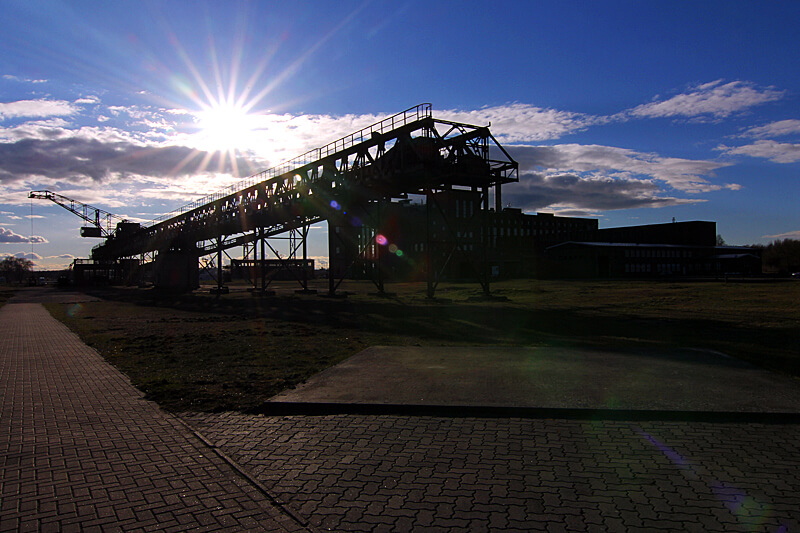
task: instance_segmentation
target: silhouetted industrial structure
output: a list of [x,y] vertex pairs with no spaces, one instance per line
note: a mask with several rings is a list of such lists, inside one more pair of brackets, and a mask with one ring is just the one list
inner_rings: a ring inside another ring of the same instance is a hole
[[[417,195],[425,198],[430,221],[439,216],[445,225],[438,232],[448,234],[447,240],[426,241],[426,249],[440,249],[443,257],[466,252],[465,245],[440,203],[460,189],[471,192],[474,200],[466,221],[474,235],[485,231],[484,217],[489,210],[491,190],[497,206],[501,205],[501,185],[518,180],[518,165],[492,136],[488,128],[434,119],[430,104],[421,104],[267,171],[255,175],[232,187],[201,199],[147,226],[116,232],[92,251],[92,258],[103,262],[155,254],[155,284],[165,288],[186,289],[197,285],[194,268],[200,257],[215,254],[218,273],[222,272],[223,255],[228,248],[245,246],[254,261],[265,261],[269,247],[278,260],[307,260],[306,244],[310,225],[326,219],[331,228],[358,227],[358,236],[329,230],[329,247],[356,251],[347,256],[357,269],[370,272],[379,290],[383,292],[382,246],[374,246],[382,240],[383,210],[392,200]],[[469,260],[475,278],[488,293],[490,275],[484,253],[470,249]],[[429,296],[433,295],[445,266],[437,262],[438,255],[428,254],[425,267]],[[268,238],[286,234],[291,241],[289,257],[282,257],[269,245]],[[329,289],[332,294],[349,269],[330,268]],[[487,242],[484,234],[477,242]],[[222,289],[222,275],[217,288]]]
[[546,248],[544,252],[545,276],[550,277],[585,278],[641,278],[685,276],[698,277],[733,275],[755,275],[761,273],[761,259],[756,251],[749,247],[717,246],[716,223],[707,221],[680,222],[601,229],[579,238],[573,238]]
[[112,235],[114,231],[120,229],[120,224],[124,225],[129,223],[126,219],[114,214],[65,196],[47,190],[41,191],[33,191],[29,193],[29,198],[34,199],[41,199],[51,201],[78,216],[92,226],[86,226],[81,228],[81,237],[102,237],[106,238]]
[[[92,259],[76,261],[74,272],[81,281],[105,277],[118,283],[148,272],[156,287],[173,290],[190,290],[199,286],[200,270],[209,270],[217,282],[217,291],[224,291],[223,258],[231,247],[242,247],[243,258],[230,258],[232,275],[249,280],[255,291],[265,291],[272,279],[295,279],[306,292],[315,264],[306,256],[309,227],[321,221],[328,221],[329,293],[334,294],[343,278],[372,279],[381,293],[387,280],[425,280],[430,298],[442,279],[477,280],[488,295],[491,279],[521,277],[642,277],[686,275],[753,274],[760,272],[760,261],[750,248],[716,246],[716,223],[699,221],[599,229],[597,219],[561,217],[545,213],[529,214],[502,205],[502,185],[518,181],[518,165],[486,128],[433,118],[430,104],[421,104],[183,207],[144,226],[48,191],[34,191],[29,196],[54,201],[93,225],[82,229],[83,236],[101,236],[107,239],[92,250]],[[273,245],[276,238],[288,242],[289,254],[280,254]]]
[[[470,268],[479,253],[485,258],[493,278],[535,277],[540,278],[643,278],[684,276],[701,277],[728,275],[755,275],[761,273],[761,260],[756,251],[748,247],[716,246],[716,223],[704,221],[693,221],[599,229],[597,219],[554,216],[548,213],[526,214],[519,209],[506,208],[498,212],[491,209],[484,217],[486,228],[482,234],[461,220],[470,214],[474,202],[470,192],[450,192],[438,202],[445,215],[442,220],[435,217],[429,223],[425,204],[394,203],[384,207],[386,223],[382,229],[383,245],[375,244],[371,254],[376,254],[383,248],[382,267],[386,277],[395,280],[424,280],[424,269],[419,268],[430,254],[443,266],[442,275],[450,280],[470,278]],[[355,249],[337,247],[330,251],[331,268],[343,273],[344,265],[351,264]],[[444,219],[451,220],[463,251],[459,256],[446,256],[443,251],[453,248],[444,229]],[[360,228],[336,227],[335,231],[347,234],[350,240],[358,241]],[[349,270],[348,277],[369,278],[369,271]]]

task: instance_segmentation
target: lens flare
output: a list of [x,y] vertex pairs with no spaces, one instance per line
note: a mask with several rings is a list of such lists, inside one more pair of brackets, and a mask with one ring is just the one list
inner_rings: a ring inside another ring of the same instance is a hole
[[388,240],[384,235],[380,234],[378,234],[375,238],[375,240],[379,245],[384,246],[388,244]]
[[[772,510],[770,505],[760,502],[744,490],[730,483],[713,480],[708,484],[719,501],[723,503],[730,513],[738,519],[741,525],[752,531],[759,529]],[[698,469],[676,451],[661,442],[651,435],[639,429],[638,433],[662,453],[690,479],[699,480],[703,477]],[[782,526],[778,531],[784,530]]]

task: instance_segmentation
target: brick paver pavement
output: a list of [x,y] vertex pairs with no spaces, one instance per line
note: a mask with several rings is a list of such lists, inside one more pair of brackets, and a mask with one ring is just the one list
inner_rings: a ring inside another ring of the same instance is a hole
[[183,415],[185,420],[262,482],[267,489],[317,526],[338,531],[800,531],[800,425],[646,421],[638,422],[504,418],[466,418],[342,415],[318,416],[259,416],[227,413]]
[[145,400],[126,378],[46,312],[40,304],[10,303],[0,309],[0,395],[3,399],[0,414],[0,531],[72,531],[201,530],[298,531],[304,528],[272,504],[254,484],[248,482],[182,424]]

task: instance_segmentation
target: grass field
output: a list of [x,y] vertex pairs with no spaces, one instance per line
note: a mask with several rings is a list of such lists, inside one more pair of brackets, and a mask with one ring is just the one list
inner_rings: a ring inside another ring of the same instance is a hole
[[248,410],[256,408],[269,397],[372,345],[570,345],[602,348],[633,347],[692,347],[716,350],[780,372],[800,376],[800,282],[627,282],[518,280],[493,284],[494,301],[480,301],[478,286],[469,284],[440,285],[436,300],[427,300],[423,284],[391,284],[391,297],[376,297],[374,286],[366,282],[347,282],[341,288],[350,294],[343,299],[294,294],[295,285],[276,285],[277,296],[258,298],[241,289],[218,298],[201,291],[189,295],[160,297],[152,290],[110,290],[98,295],[106,300],[72,305],[48,304],[48,309],[121,370],[151,399],[171,410]]

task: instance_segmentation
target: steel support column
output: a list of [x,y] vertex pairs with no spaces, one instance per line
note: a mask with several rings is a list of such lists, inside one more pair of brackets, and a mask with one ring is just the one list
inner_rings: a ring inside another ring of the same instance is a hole
[[425,248],[424,252],[425,256],[427,275],[427,298],[430,299],[434,298],[437,281],[436,280],[436,274],[434,268],[432,240],[431,237],[431,218],[433,195],[432,190],[428,189],[426,191],[426,235]]
[[217,289],[220,294],[223,290],[224,283],[223,272],[223,264],[222,266],[224,249],[223,246],[223,236],[219,236],[217,240],[217,247],[218,245],[217,254]]

